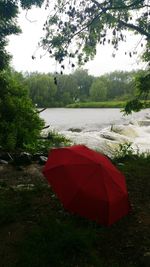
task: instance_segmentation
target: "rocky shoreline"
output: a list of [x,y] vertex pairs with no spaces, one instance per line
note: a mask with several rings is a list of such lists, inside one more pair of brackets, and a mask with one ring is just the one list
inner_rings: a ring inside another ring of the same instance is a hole
[[12,164],[0,164],[0,189],[2,190],[6,190],[10,189],[19,191],[30,190],[34,190],[34,188],[41,187],[49,187],[49,186],[46,180],[43,175],[42,171],[43,167],[41,164],[35,163],[31,163],[31,164],[24,166],[16,166]]
[[42,173],[42,171],[43,167],[47,160],[47,156],[48,155],[39,153],[35,154],[31,154],[26,152],[14,153],[5,152],[1,152],[0,155],[0,189],[6,189],[10,188],[14,190],[31,190],[35,188],[37,186],[48,186],[48,185]]
[[0,152],[0,164],[11,164],[20,166],[21,165],[29,165],[33,163],[37,163],[42,165],[46,163],[48,156],[47,154],[41,153],[32,154],[27,152],[18,152],[14,153],[6,152]]

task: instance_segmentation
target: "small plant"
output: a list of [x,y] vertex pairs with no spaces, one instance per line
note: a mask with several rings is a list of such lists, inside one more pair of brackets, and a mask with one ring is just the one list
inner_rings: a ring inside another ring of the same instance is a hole
[[53,130],[54,131],[51,131],[49,132],[47,137],[48,141],[49,141],[53,144],[52,145],[56,147],[61,146],[67,146],[71,144],[71,141],[64,136],[65,135],[60,134],[57,132]]
[[119,147],[117,151],[116,152],[116,158],[123,158],[127,156],[132,156],[134,155],[134,151],[132,146],[132,142],[124,142],[126,143],[119,144]]
[[39,138],[39,140],[35,143],[27,145],[26,146],[26,151],[30,152],[31,153],[42,153],[47,154],[50,149],[56,147],[66,146],[70,146],[72,142],[63,135],[58,133],[59,132],[54,131],[50,131],[47,136],[46,138]]

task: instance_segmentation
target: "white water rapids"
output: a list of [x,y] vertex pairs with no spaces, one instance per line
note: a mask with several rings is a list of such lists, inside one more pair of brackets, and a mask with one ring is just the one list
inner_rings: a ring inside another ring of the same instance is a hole
[[53,109],[49,109],[42,113],[41,112],[41,117],[44,118],[47,124],[50,124],[50,130],[55,130],[62,134],[71,140],[74,144],[84,144],[91,148],[98,150],[112,158],[116,153],[119,148],[119,144],[123,144],[132,143],[133,150],[137,153],[150,153],[150,109],[147,109],[129,116],[123,117],[119,109]]

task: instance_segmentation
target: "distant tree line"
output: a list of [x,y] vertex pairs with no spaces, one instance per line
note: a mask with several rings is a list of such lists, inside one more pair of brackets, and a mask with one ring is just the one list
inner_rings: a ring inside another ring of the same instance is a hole
[[30,96],[34,104],[38,107],[65,107],[66,105],[78,102],[85,102],[92,101],[97,102],[102,101],[123,100],[127,101],[135,97],[137,92],[136,91],[135,81],[137,76],[144,73],[144,71],[133,71],[129,72],[123,71],[116,71],[97,77],[88,74],[88,70],[78,69],[71,74],[59,74],[55,75],[51,73],[47,74],[39,73],[37,72],[22,74],[15,75],[23,84],[27,89]]

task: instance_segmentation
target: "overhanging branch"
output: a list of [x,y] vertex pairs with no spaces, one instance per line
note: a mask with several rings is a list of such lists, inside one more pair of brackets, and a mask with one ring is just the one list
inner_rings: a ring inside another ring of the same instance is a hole
[[[111,14],[109,14],[107,13],[108,16],[114,20],[121,26],[123,26],[127,28],[135,31],[141,34],[142,35],[146,36],[146,37],[149,42],[150,38],[150,32],[145,30],[145,29],[140,27],[140,26],[132,24],[133,23],[129,23],[117,18]],[[102,8],[101,6],[101,11],[88,23],[82,27],[79,31],[78,31],[71,37],[73,38],[77,35],[78,35],[87,28],[95,22],[95,20],[99,18],[100,16],[108,11],[108,8]],[[93,2],[97,2],[98,1],[92,0]]]
[[[144,7],[149,7],[149,5],[147,4],[144,5],[142,0],[136,0],[132,3],[130,5],[126,5],[122,6],[123,5],[117,6],[113,5],[112,1],[105,1],[103,4],[98,2],[97,0],[91,0],[93,3],[97,5],[97,7],[102,9],[105,5],[105,9],[106,7],[108,11],[109,10],[116,10],[121,9],[123,10],[130,9],[134,10],[132,9],[140,9]],[[140,5],[141,4],[143,5]],[[107,4],[107,7],[106,6]]]
[[[129,29],[136,31],[141,34],[145,36],[146,36],[147,40],[150,40],[150,32],[145,30],[145,29],[137,25],[135,25],[131,23],[129,23],[117,18],[111,14],[109,12],[109,14],[107,13],[109,17],[110,17],[120,24],[120,25],[128,28]],[[97,1],[95,0],[91,0],[92,2],[96,4],[99,9],[101,9],[102,12],[106,13],[108,11],[113,10],[111,9],[116,10],[114,9],[118,10],[119,9],[119,7],[115,7],[115,6],[113,7],[111,3],[113,1],[109,1],[110,3],[107,7],[103,7],[103,5]],[[121,7],[120,5],[120,10],[121,8],[122,10],[124,9],[128,9],[133,7],[138,4],[142,3],[142,1],[140,0],[138,0],[136,1],[131,4],[127,6],[123,6]],[[142,8],[148,5],[142,5],[144,6],[139,6],[139,8]],[[137,6],[136,9],[138,8]]]
[[121,20],[118,20],[119,23],[121,23],[119,24],[128,28],[136,31],[142,35],[146,36],[148,41],[149,39],[150,41],[150,33],[142,28],[136,25],[129,23],[126,22]]

